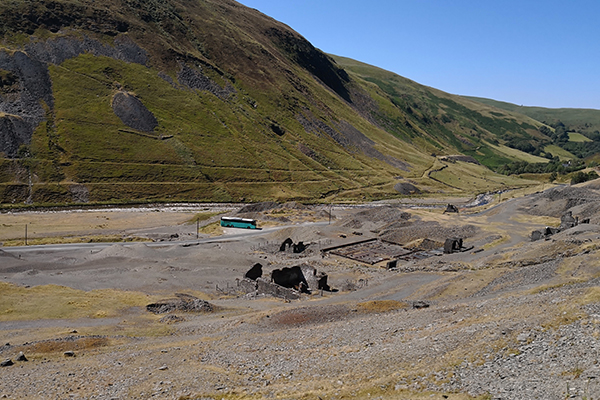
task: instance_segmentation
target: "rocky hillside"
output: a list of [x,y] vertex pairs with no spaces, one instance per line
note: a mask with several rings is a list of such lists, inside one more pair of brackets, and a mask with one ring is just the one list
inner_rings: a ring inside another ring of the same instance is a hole
[[[312,200],[376,199],[415,192],[465,193],[528,184],[524,181],[499,177],[477,162],[493,168],[514,159],[533,157],[503,146],[511,140],[544,141],[537,121],[506,111],[502,111],[428,88],[385,71],[323,53],[285,25],[231,0],[109,0],[101,2],[90,0],[45,0],[34,2],[19,0],[0,3],[0,155],[0,203],[36,203],[201,200],[205,201]],[[473,163],[443,161],[442,155],[469,154]],[[396,190],[408,186],[416,190]]]

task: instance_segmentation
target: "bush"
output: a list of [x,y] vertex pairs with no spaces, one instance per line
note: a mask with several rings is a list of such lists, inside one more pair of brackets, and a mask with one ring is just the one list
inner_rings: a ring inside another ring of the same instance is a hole
[[571,185],[585,182],[596,179],[600,176],[594,171],[587,173],[580,171],[573,174],[571,181]]

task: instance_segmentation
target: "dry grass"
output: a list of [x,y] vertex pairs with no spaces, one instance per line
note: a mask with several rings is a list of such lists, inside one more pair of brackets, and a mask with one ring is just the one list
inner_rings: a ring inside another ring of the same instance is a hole
[[153,297],[137,292],[130,292],[107,289],[87,292],[66,287],[53,285],[48,285],[26,288],[7,283],[0,282],[0,321],[32,320],[72,318],[102,318],[118,316],[126,309],[132,307],[142,307],[153,301]]
[[202,227],[199,231],[200,233],[209,235],[213,237],[215,236],[219,236],[223,235],[224,231],[222,227],[220,226],[220,222],[214,222]]
[[188,224],[194,224],[194,223],[206,221],[213,217],[224,213],[220,212],[205,212],[203,213],[199,213],[195,214],[192,218],[187,221]]
[[[376,399],[383,400],[417,400],[426,399],[441,400],[445,399],[452,400],[483,400],[492,399],[487,395],[473,397],[466,394],[458,393],[420,392],[404,389],[395,390],[395,385],[377,382],[367,386],[361,385],[354,388],[348,388],[346,384],[343,390],[333,388],[327,388],[321,391],[305,391],[294,394],[290,394],[288,390],[276,397],[279,398],[293,398],[301,400],[308,400],[329,398],[331,395],[335,398],[350,398],[358,400]],[[260,394],[237,393],[234,392],[230,393],[209,393],[179,396],[178,400],[200,400],[218,398],[224,400],[252,400],[265,399],[264,395]]]
[[486,244],[483,246],[481,247],[485,250],[488,250],[495,247],[499,245],[507,242],[510,240],[510,236],[506,235],[501,235],[501,237],[497,239],[490,243]]
[[583,305],[600,302],[600,287],[592,287],[587,289],[584,295],[579,301],[580,301],[579,305]]
[[17,348],[16,351],[22,351],[29,355],[34,355],[56,353],[62,353],[66,351],[79,351],[109,346],[110,342],[108,338],[100,336],[94,336],[92,337],[68,337],[57,339],[46,340],[34,343],[26,344]]
[[28,239],[26,243],[24,239],[6,240],[2,245],[6,247],[20,246],[31,245],[29,246],[38,245],[65,244],[80,243],[110,243],[125,242],[129,243],[134,242],[151,242],[151,239],[140,237],[116,235],[87,235],[79,237],[62,237],[64,236],[38,238]]
[[31,212],[2,214],[2,224],[0,224],[0,241],[17,240],[23,240],[25,235],[25,226],[27,225],[28,238],[31,240],[48,237],[64,237],[113,235],[124,230],[154,228],[160,226],[172,226],[184,224],[193,218],[194,212],[156,212],[149,209],[148,211],[138,212],[117,211],[105,212],[100,211],[80,212],[53,212],[39,213]]
[[447,301],[465,297],[476,293],[492,282],[492,281],[507,271],[503,269],[486,269],[475,271],[465,271],[450,274],[445,278],[423,286],[411,297],[416,298],[422,298],[440,301]]
[[517,214],[509,218],[514,221],[525,224],[533,224],[543,226],[558,227],[560,224],[560,218],[549,217],[545,216],[525,215],[521,214]]

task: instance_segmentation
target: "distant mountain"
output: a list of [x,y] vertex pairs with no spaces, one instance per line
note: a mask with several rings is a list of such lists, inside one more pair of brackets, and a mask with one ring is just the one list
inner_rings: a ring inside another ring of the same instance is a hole
[[600,110],[592,109],[568,108],[549,108],[525,106],[478,97],[464,96],[465,98],[500,109],[522,114],[530,117],[538,121],[548,124],[553,124],[559,121],[575,130],[581,130],[591,133],[595,131],[600,131]]
[[423,86],[389,72],[348,59],[324,54],[286,25],[231,0],[14,0],[0,3],[0,153],[0,203],[22,203],[188,201],[249,201],[270,200],[335,201],[384,198],[415,193],[463,194],[527,184],[524,180],[498,176],[484,166],[495,168],[512,160],[545,160],[506,146],[518,142],[538,145],[547,139],[539,130],[542,124],[534,119]]

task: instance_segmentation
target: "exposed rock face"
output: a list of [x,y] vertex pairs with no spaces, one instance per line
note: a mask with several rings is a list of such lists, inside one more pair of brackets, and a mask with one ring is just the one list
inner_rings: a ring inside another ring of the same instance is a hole
[[146,51],[141,48],[128,37],[124,36],[117,37],[114,41],[114,46],[111,46],[85,36],[83,39],[64,37],[59,38],[42,42],[36,42],[26,46],[26,51],[31,57],[44,63],[58,65],[69,59],[74,58],[82,54],[90,53],[96,56],[103,56],[128,62],[146,65],[148,58]]
[[325,135],[330,137],[337,143],[350,152],[357,152],[359,151],[368,156],[377,159],[402,170],[408,171],[410,167],[408,163],[383,154],[374,148],[375,142],[370,139],[355,127],[346,121],[334,122],[327,123],[316,117],[309,111],[309,110],[305,110],[302,114],[297,115],[296,119],[304,128],[307,133],[311,133],[317,136],[321,136]]
[[393,189],[403,195],[410,195],[419,194],[422,192],[419,188],[412,184],[407,182],[400,182],[395,185]]
[[[114,47],[86,37],[82,39],[78,38],[63,37],[51,40],[36,42],[27,45],[24,51],[17,51],[13,53],[6,51],[0,51],[0,151],[8,157],[16,157],[19,147],[24,144],[29,144],[34,130],[46,117],[47,109],[53,110],[54,102],[51,80],[48,69],[48,64],[60,64],[67,60],[78,56],[87,53],[145,65],[148,58],[146,52],[125,36],[115,38]],[[146,131],[151,124],[145,123],[142,130]],[[156,126],[156,121],[150,132]]]
[[291,31],[284,31],[272,26],[265,32],[281,50],[291,59],[306,69],[346,101],[352,102],[347,85],[350,79],[346,71],[341,68],[328,56],[314,48],[314,46],[305,39]]
[[0,151],[4,152],[9,157],[14,157],[16,156],[21,145],[29,143],[33,132],[33,127],[31,123],[27,123],[24,119],[18,116],[10,115],[0,116]]
[[123,92],[118,92],[113,98],[112,104],[113,110],[123,123],[129,127],[144,132],[151,132],[158,126],[158,122],[155,117],[144,105],[141,101],[131,94]]
[[45,64],[31,58],[23,52],[18,51],[13,54],[0,50],[0,72],[3,77],[0,88],[0,113],[8,114],[0,120],[0,152],[4,152],[9,157],[15,157],[20,146],[24,144],[29,144],[35,127],[45,119],[44,103],[49,107],[53,107],[52,87],[47,67]]
[[74,184],[69,187],[69,190],[71,194],[71,200],[75,203],[88,203],[90,199],[89,198],[89,191],[87,187],[83,185],[78,185]]
[[179,73],[178,76],[179,83],[191,89],[207,91],[222,99],[226,98],[231,94],[235,93],[235,89],[229,83],[223,88],[213,81],[199,69],[192,68],[185,64],[183,64]]

